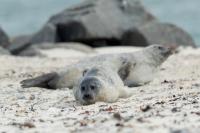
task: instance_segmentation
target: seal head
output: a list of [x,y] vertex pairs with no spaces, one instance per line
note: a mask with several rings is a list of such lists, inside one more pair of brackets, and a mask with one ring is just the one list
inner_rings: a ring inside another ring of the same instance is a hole
[[102,87],[102,85],[99,79],[95,77],[88,77],[84,78],[81,82],[79,88],[80,93],[81,91],[80,96],[80,100],[82,104],[86,105],[90,104],[94,104],[96,100],[97,95],[98,97],[99,92]]
[[163,63],[172,53],[172,49],[171,48],[160,45],[154,45],[147,47],[145,50],[145,51],[148,55],[152,55],[149,57],[152,58],[154,61],[155,59],[156,64],[159,65]]

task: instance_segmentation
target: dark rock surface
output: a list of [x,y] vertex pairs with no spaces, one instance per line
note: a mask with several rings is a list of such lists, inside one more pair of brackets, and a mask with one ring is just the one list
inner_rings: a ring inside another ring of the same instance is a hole
[[92,46],[99,46],[99,44],[105,45],[109,44],[110,45],[117,45],[120,41],[121,35],[130,28],[139,27],[152,21],[155,20],[155,17],[147,11],[143,6],[139,0],[86,0],[81,3],[73,7],[67,9],[62,12],[52,16],[45,26],[34,36],[31,42],[35,43],[42,42],[69,42],[73,41],[86,43]]
[[170,45],[185,46],[189,46],[196,47],[194,42],[191,36],[185,31],[179,27],[173,24],[165,23],[160,23],[156,22],[154,23],[150,23],[140,28],[141,33],[145,36],[146,39],[149,44],[157,44]]
[[122,45],[126,45],[143,46],[147,46],[153,44],[160,44],[170,46],[189,46],[196,47],[196,46],[191,36],[185,31],[179,27],[176,26],[172,24],[167,23],[155,22],[151,22],[153,23],[149,23],[143,26],[138,28],[138,30],[132,29],[134,30],[130,30],[125,33],[124,34],[122,38]]
[[9,43],[9,38],[3,30],[3,28],[2,30],[0,26],[0,46],[5,47],[3,48],[8,47]]
[[51,24],[52,23],[48,23],[44,25],[44,27],[33,36],[30,42],[33,44],[38,44],[44,42],[57,42],[57,33],[55,25]]

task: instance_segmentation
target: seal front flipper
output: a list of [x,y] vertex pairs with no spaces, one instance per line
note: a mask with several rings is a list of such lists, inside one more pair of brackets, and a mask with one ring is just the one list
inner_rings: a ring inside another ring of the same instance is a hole
[[49,84],[50,81],[54,79],[54,78],[58,76],[59,75],[55,72],[53,72],[51,73],[46,74],[36,77],[37,78],[27,79],[20,82],[20,83],[23,88],[35,87],[39,87],[51,89],[56,89],[56,88],[50,85]]
[[124,61],[121,67],[118,71],[118,73],[120,77],[124,82],[129,75],[132,70],[133,72],[134,66],[135,68],[136,63],[132,63],[132,62],[125,61],[125,63]]

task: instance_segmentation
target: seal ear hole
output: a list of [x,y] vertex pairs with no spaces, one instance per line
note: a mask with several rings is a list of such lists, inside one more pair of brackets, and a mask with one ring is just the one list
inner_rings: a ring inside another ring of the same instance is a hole
[[84,75],[87,73],[88,69],[85,69],[82,74],[82,76],[86,76]]

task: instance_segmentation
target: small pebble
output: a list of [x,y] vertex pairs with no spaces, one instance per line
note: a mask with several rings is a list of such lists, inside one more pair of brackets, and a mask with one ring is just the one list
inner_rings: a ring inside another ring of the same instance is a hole
[[151,109],[152,109],[150,105],[144,105],[146,106],[141,106],[140,109],[142,112],[146,112],[150,110]]
[[120,121],[121,119],[122,121],[122,118],[120,114],[118,113],[114,113],[113,116],[114,118]]

